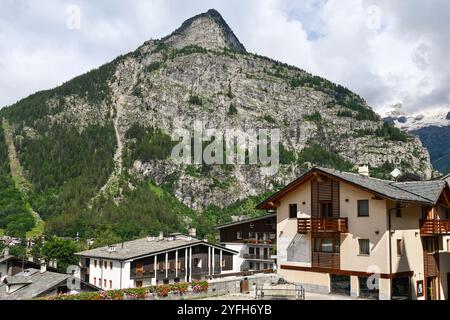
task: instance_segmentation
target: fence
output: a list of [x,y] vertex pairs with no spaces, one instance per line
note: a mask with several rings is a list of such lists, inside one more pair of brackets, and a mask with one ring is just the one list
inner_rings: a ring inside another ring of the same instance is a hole
[[291,285],[287,284],[281,285],[273,285],[265,284],[265,285],[257,287],[255,293],[256,300],[281,300],[279,299],[288,300],[305,300],[305,290],[302,286],[298,285]]
[[223,279],[210,281],[208,291],[208,297],[242,293],[241,292],[241,282],[245,279],[248,283],[248,291],[252,292],[256,290],[257,287],[261,287],[265,284],[269,284],[277,280],[276,274],[258,274],[250,276],[243,278],[241,277],[233,279]]

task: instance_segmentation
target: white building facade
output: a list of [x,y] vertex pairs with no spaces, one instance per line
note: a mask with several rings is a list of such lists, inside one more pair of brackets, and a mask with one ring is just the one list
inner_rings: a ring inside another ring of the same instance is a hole
[[147,238],[126,242],[112,246],[99,248],[78,253],[81,269],[80,278],[104,290],[112,290],[178,282],[188,282],[214,278],[224,274],[233,272],[234,260],[237,253],[233,250],[181,235],[167,238]]

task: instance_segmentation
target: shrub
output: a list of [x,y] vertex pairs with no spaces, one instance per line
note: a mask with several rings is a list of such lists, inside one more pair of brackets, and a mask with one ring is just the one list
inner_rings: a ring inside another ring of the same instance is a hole
[[154,62],[147,66],[144,70],[149,73],[157,70],[161,68],[162,67],[162,63],[158,62]]
[[308,115],[304,115],[303,117],[306,121],[319,122],[322,120],[322,117],[320,113],[316,111],[315,113]]
[[189,103],[194,105],[203,106],[203,102],[202,98],[196,95],[191,95],[189,99]]
[[236,115],[238,112],[237,108],[235,107],[233,103],[232,103],[229,108],[229,110],[227,114],[227,115],[232,116],[232,115]]
[[144,300],[146,297],[148,290],[148,288],[140,287],[142,288],[136,288],[126,289],[124,292],[126,297],[131,300]]
[[339,112],[338,110],[337,116],[340,117],[351,117],[349,118],[353,117],[353,113],[349,110],[340,110]]
[[164,42],[160,41],[159,40],[156,47],[152,52],[152,53],[156,53],[167,50],[168,48],[168,47]]
[[155,289],[156,292],[159,297],[167,297],[170,291],[171,291],[171,287],[168,285],[160,285],[162,286],[157,286]]
[[193,282],[192,281],[191,286],[194,292],[206,292],[208,289],[208,282],[206,281],[201,281],[199,282]]
[[276,120],[271,116],[269,115],[265,115],[264,118],[265,121],[270,122],[268,123],[276,124]]

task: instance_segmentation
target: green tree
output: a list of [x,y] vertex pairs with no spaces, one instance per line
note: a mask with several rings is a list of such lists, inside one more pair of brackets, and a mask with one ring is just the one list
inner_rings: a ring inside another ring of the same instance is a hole
[[73,265],[78,263],[78,260],[74,254],[77,250],[76,244],[72,241],[68,240],[64,240],[58,237],[54,237],[44,243],[41,250],[42,256],[45,260],[57,259],[58,269],[64,272],[66,271],[69,265]]
[[20,259],[25,260],[27,260],[26,244],[26,240],[23,238],[22,237],[21,242],[19,245],[11,246],[10,247],[9,251],[10,255],[17,257]]
[[33,261],[35,262],[39,262],[42,257],[42,250],[43,242],[41,237],[39,237],[35,242],[30,251],[31,256],[33,257]]
[[103,224],[98,227],[96,231],[96,236],[94,239],[94,248],[110,245],[117,243],[121,241],[121,239],[113,230],[111,226],[107,224]]

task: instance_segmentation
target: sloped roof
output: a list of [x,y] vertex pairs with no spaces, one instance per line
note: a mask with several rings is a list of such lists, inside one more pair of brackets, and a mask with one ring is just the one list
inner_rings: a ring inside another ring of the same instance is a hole
[[[0,300],[29,300],[38,297],[61,283],[65,283],[70,278],[74,277],[71,275],[47,271],[43,273],[36,269],[28,269],[14,276],[5,278],[3,285],[0,285]],[[16,291],[9,293],[6,292],[7,284],[23,284],[24,286]]]
[[427,199],[434,203],[438,201],[441,194],[445,186],[445,181],[439,180],[433,181],[418,181],[414,182],[392,183],[397,187],[407,191],[413,194],[415,194]]
[[263,220],[276,217],[276,214],[267,214],[269,215],[264,215],[259,217],[247,219],[239,221],[229,223],[218,226],[217,229],[220,229],[231,226],[238,225],[250,222],[254,222],[256,221]]
[[234,251],[221,246],[212,244],[193,238],[190,240],[186,237],[172,240],[165,239],[161,240],[156,239],[149,242],[147,238],[143,238],[113,245],[115,247],[115,251],[111,252],[108,250],[108,246],[98,248],[76,253],[77,256],[85,257],[100,258],[115,260],[126,260],[168,251],[200,244],[217,247],[225,251],[233,253],[238,253]]
[[293,182],[258,205],[256,209],[265,209],[270,207],[269,203],[275,201],[285,194],[311,177],[312,175],[317,173],[333,177],[346,182],[355,186],[373,193],[383,198],[393,200],[391,201],[418,203],[428,205],[435,205],[442,191],[446,185],[444,181],[418,181],[401,183],[369,177],[354,173],[349,173],[327,168],[315,167]]

